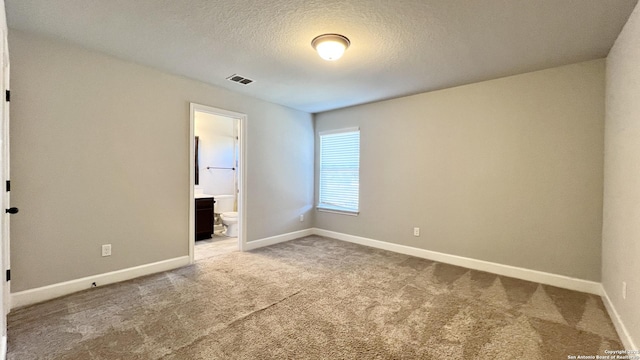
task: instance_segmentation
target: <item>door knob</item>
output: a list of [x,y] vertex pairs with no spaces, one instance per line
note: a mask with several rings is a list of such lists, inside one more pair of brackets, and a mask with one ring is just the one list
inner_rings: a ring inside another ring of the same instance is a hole
[[5,212],[11,214],[15,214],[19,212],[19,209],[15,207],[11,207],[11,208],[5,210]]

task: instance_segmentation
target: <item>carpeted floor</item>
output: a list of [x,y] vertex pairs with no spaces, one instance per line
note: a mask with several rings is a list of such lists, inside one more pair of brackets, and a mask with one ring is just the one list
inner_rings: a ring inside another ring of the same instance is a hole
[[567,359],[568,355],[594,355],[608,349],[623,349],[600,298],[596,296],[470,270],[315,236],[311,236],[246,253],[234,252],[199,261],[193,266],[86,291],[33,306],[12,311],[9,316],[9,360],[41,359]]

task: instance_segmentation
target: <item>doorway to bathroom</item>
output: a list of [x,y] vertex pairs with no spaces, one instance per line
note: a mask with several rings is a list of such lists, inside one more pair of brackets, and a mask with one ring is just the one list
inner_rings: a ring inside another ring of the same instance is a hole
[[233,251],[243,250],[244,245],[244,200],[243,182],[244,149],[243,134],[247,115],[222,109],[191,103],[190,162],[190,206],[189,255],[192,262],[207,259],[213,259],[217,256]]

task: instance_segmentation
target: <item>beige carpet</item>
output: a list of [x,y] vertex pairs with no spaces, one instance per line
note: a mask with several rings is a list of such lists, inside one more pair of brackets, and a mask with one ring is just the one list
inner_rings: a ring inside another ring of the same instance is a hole
[[407,256],[313,236],[246,253],[233,252],[200,261],[193,266],[109,286],[100,287],[37,305],[12,311],[9,316],[9,360],[39,359],[567,359],[568,355],[593,355],[622,347],[599,297],[591,295],[437,263]]

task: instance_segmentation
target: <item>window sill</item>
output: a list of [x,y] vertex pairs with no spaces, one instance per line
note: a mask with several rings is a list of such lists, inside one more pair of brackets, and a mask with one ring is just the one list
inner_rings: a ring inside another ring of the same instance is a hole
[[324,206],[317,206],[316,209],[317,211],[345,215],[354,216],[358,216],[359,212],[358,211],[344,210],[343,209]]

